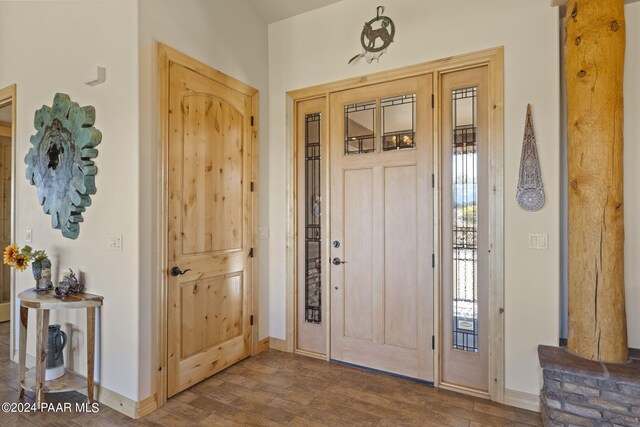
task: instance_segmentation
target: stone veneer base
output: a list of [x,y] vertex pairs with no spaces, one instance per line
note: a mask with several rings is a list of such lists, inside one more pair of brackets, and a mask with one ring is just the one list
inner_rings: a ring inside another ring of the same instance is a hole
[[570,353],[564,348],[539,345],[538,350],[539,359],[543,372],[544,382],[541,394],[541,409],[544,426],[568,426],[601,427],[627,426],[640,427],[640,352],[631,350],[629,363],[612,364],[584,359]]

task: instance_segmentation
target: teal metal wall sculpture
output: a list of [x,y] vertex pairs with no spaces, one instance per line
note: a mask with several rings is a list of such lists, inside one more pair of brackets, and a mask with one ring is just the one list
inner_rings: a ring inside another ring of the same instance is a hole
[[80,224],[83,220],[82,214],[91,203],[91,195],[96,194],[95,179],[97,168],[92,160],[99,154],[95,147],[101,142],[102,133],[93,126],[95,121],[95,108],[91,106],[80,107],[77,103],[71,101],[67,94],[56,93],[52,107],[44,106],[35,112],[34,125],[37,131],[31,138],[31,147],[25,158],[27,166],[26,175],[31,184],[36,186],[38,199],[45,213],[51,215],[52,228],[60,229],[65,238],[75,239],[79,236]]

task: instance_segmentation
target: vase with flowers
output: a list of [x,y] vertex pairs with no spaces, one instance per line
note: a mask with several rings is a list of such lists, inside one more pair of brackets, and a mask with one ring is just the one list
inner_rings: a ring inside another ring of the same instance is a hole
[[51,262],[48,258],[44,250],[34,250],[26,244],[22,249],[14,244],[5,247],[3,260],[5,264],[15,268],[17,271],[23,271],[31,264],[33,276],[36,282],[35,291],[45,291],[52,289],[53,285],[51,279]]

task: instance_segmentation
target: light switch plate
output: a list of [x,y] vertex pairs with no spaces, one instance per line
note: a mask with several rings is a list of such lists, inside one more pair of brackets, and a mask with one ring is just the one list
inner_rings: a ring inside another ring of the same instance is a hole
[[528,233],[528,249],[544,250],[548,250],[548,233]]
[[269,227],[258,227],[258,239],[268,239],[269,237]]
[[25,243],[32,243],[32,229],[26,229],[25,232]]
[[549,249],[548,248],[548,235],[545,233],[540,233],[538,236],[538,249],[545,250]]

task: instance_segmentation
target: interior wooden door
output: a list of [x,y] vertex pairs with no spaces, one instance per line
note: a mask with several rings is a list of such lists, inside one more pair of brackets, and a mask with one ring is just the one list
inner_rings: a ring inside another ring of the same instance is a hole
[[331,359],[429,381],[433,381],[433,281],[432,258],[433,223],[432,152],[432,75],[426,75],[337,93],[331,95],[331,275]]
[[441,382],[488,393],[489,370],[488,329],[488,193],[488,71],[486,66],[442,75],[441,93],[442,123],[441,129],[442,180],[442,244],[441,248],[442,276],[442,333]]
[[251,121],[252,101],[250,97],[178,64],[171,62],[169,70],[168,208],[168,356],[168,396],[173,395],[250,355],[252,328],[250,324],[251,292],[251,226],[252,222],[251,189]]
[[297,128],[296,144],[297,152],[297,183],[296,188],[297,210],[297,240],[296,339],[295,348],[296,352],[326,357],[327,339],[326,283],[328,275],[324,268],[326,264],[327,232],[327,216],[322,214],[323,208],[326,204],[326,181],[325,165],[328,151],[326,144],[326,98],[319,98],[298,102],[296,106]]

